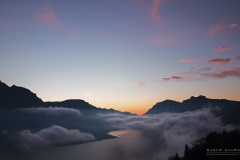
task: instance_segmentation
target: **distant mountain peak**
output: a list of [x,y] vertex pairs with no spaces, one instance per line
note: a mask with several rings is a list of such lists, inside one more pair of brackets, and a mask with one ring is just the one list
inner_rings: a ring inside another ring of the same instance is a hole
[[153,107],[148,110],[145,114],[156,114],[164,112],[178,112],[178,113],[187,111],[191,111],[195,110],[200,109],[206,105],[210,104],[209,103],[215,106],[225,106],[230,105],[236,102],[236,101],[216,99],[210,99],[205,96],[201,95],[200,95],[197,97],[191,96],[190,98],[182,101],[183,102],[179,102],[172,100],[165,100],[161,102],[156,103]]
[[19,87],[15,85],[13,85],[10,87],[5,84],[6,83],[0,82],[0,110],[5,110],[21,108],[26,107],[34,107],[42,105],[43,101],[39,98],[38,98],[36,94],[32,92],[28,89],[23,87]]
[[174,100],[167,99],[167,100],[162,101],[162,103],[166,103],[171,102],[169,103],[174,102],[178,102]]
[[190,99],[195,99],[199,98],[203,99],[207,99],[206,96],[200,95],[197,97],[191,96]]

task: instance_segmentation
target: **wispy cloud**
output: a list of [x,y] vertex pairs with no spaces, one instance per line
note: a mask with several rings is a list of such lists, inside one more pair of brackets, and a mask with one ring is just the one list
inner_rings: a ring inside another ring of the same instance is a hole
[[183,72],[185,73],[180,74],[180,76],[173,76],[168,78],[164,78],[161,80],[160,81],[164,83],[166,82],[170,82],[175,80],[175,82],[190,81],[199,81],[211,79],[221,79],[229,77],[236,77],[240,78],[240,67],[237,67],[229,69],[222,69],[222,70],[210,68],[211,67],[205,67],[207,68],[202,68],[195,71]]
[[174,76],[170,77],[164,78],[161,80],[159,80],[163,82],[174,81],[182,81],[183,77],[179,76]]
[[153,21],[159,21],[161,18],[158,12],[158,7],[160,3],[162,3],[163,0],[152,0],[153,4],[152,12],[151,13],[151,17]]
[[240,77],[240,68],[233,68],[235,69],[226,70],[218,72],[212,73],[203,73],[202,76],[206,78],[219,78],[234,77]]
[[196,57],[191,58],[193,59],[188,59],[188,58],[180,60],[178,61],[181,62],[187,63],[198,60],[198,58]]
[[52,29],[57,30],[61,28],[61,21],[57,18],[56,13],[51,7],[49,4],[45,4],[45,6],[40,9],[35,16],[36,21],[37,20],[40,27],[46,27]]
[[19,109],[23,112],[31,114],[39,114],[52,115],[56,116],[67,115],[75,115],[80,116],[81,114],[81,112],[79,110],[71,108],[55,107],[44,108],[42,107],[43,108],[37,107],[39,108],[25,108]]
[[212,69],[209,67],[205,68],[202,68],[197,71],[203,72],[202,71],[204,72],[209,71]]
[[91,92],[86,92],[81,95],[86,96],[90,96],[94,94]]
[[76,34],[77,29],[81,28],[80,27],[80,25],[74,25],[72,28],[67,30],[67,33],[69,40],[73,40],[74,41],[79,39],[79,36],[80,35]]
[[148,82],[146,81],[139,81],[141,82],[127,83],[117,83],[113,84],[105,85],[105,87],[131,87],[135,86],[142,87],[146,86]]
[[212,36],[216,35],[217,33],[225,29],[225,26],[222,24],[218,24],[214,25],[210,26],[210,27],[207,33],[208,34]]
[[219,46],[218,48],[212,51],[213,53],[222,52],[226,50],[232,50],[235,48],[232,46]]
[[79,29],[80,25],[78,24],[69,24],[65,23],[58,18],[57,15],[56,11],[54,11],[52,7],[47,3],[48,4],[46,4],[38,10],[34,17],[38,24],[37,26],[41,28],[48,28],[52,30],[58,31],[59,33],[63,34],[68,37],[69,40],[74,41],[79,39],[79,35],[77,33],[76,35],[76,30]]
[[230,20],[227,19],[222,20],[220,23],[213,25],[211,25],[208,30],[205,34],[205,35],[209,36],[213,36],[211,37],[221,34],[227,34],[231,33],[229,31],[233,28],[237,27],[238,25],[239,24],[235,23],[229,25],[228,21]]
[[214,58],[216,59],[212,59],[206,62],[211,63],[224,64],[228,64],[229,63],[231,59],[229,58],[224,59],[218,58]]
[[52,97],[56,100],[54,101],[60,101],[62,99],[59,97]]
[[166,81],[168,81],[172,79],[170,78],[164,78],[161,80]]
[[236,60],[240,60],[240,56],[239,55],[236,59]]
[[171,78],[178,81],[182,80],[183,77],[177,76],[172,76]]
[[228,26],[231,28],[233,28],[239,26],[237,25],[239,24],[235,23]]
[[146,86],[146,81],[142,81],[144,82],[137,82],[136,85],[141,87]]
[[190,59],[181,59],[183,60],[179,60],[179,62],[182,62],[187,63],[193,61]]

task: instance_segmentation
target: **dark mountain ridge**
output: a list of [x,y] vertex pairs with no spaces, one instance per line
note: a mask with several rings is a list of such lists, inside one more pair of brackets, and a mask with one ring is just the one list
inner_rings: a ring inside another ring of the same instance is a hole
[[0,110],[16,109],[19,108],[34,107],[42,105],[43,101],[39,98],[38,98],[36,94],[25,88],[16,86],[14,85],[10,87],[8,86],[4,83],[0,81]]
[[111,108],[111,109],[102,108],[98,108],[88,103],[83,100],[79,99],[70,99],[68,100],[56,102],[43,102],[42,106],[47,107],[59,107],[72,108],[77,109],[84,113],[119,113],[127,115],[135,115],[129,112],[123,112],[115,110]]
[[229,100],[223,99],[211,99],[207,98],[204,96],[201,95],[197,97],[193,97],[193,96],[189,99],[182,101],[184,102],[179,102],[171,100],[167,100],[160,102],[157,103],[144,114],[157,114],[163,112],[174,112],[179,113],[187,111],[192,111],[203,108],[204,107],[212,106],[216,107],[216,106],[220,108],[221,110],[217,113],[216,113],[218,116],[225,115],[225,114],[230,112],[237,108],[238,106],[233,104],[240,104],[240,102],[236,101]]
[[53,102],[44,102],[34,93],[27,89],[23,87],[16,86],[14,85],[10,87],[4,83],[0,81],[0,110],[10,110],[22,108],[41,107],[59,107],[72,108],[80,110],[81,112],[88,113],[119,113],[127,115],[135,115],[129,112],[123,112],[112,109],[98,108],[80,99],[72,99],[63,101]]
[[[36,94],[25,88],[14,85],[10,87],[4,83],[0,81],[0,110],[11,110],[20,108],[41,107],[59,107],[72,108],[77,109],[84,113],[88,114],[95,113],[119,113],[127,115],[134,115],[129,112],[122,112],[112,109],[98,108],[88,103],[83,100],[77,99],[72,99],[63,101],[55,102],[43,102]],[[187,99],[182,102],[178,102],[173,100],[167,100],[157,103],[144,114],[156,114],[164,112],[174,112],[179,113],[187,111],[193,111],[201,108],[205,106],[214,106],[220,107],[221,111],[216,113],[217,116],[223,116],[228,114],[232,112],[239,107],[240,102],[236,101],[229,100],[223,99],[209,99],[201,95],[197,97],[191,97]]]

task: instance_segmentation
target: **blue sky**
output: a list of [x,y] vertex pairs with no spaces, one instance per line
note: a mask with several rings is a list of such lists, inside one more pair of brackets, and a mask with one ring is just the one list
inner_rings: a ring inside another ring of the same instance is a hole
[[75,1],[62,1],[46,0],[32,1],[2,0],[0,7],[0,80],[4,82],[10,86],[14,84],[28,88],[45,101],[50,101],[70,99],[82,99],[98,107],[113,108],[124,111],[130,111],[140,114],[144,112],[157,102],[167,99],[171,99],[181,101],[192,96],[205,95],[210,98],[224,98],[236,100],[240,100],[240,32],[239,27],[240,21],[239,0],[217,0],[207,1],[181,0],[129,0],[115,1],[111,0]]

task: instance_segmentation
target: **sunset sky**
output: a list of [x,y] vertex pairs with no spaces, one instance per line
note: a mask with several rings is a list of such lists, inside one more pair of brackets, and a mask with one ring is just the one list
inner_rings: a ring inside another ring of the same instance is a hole
[[223,98],[240,101],[240,0],[213,0],[209,1],[197,0],[82,0],[61,1],[57,0],[40,0],[36,1],[24,0],[0,0],[0,80],[10,86],[15,85],[28,88],[44,101],[60,101],[68,99],[82,99],[97,107],[109,108],[141,114],[145,112],[155,104],[166,99],[181,101],[192,96],[204,95],[210,98]]

